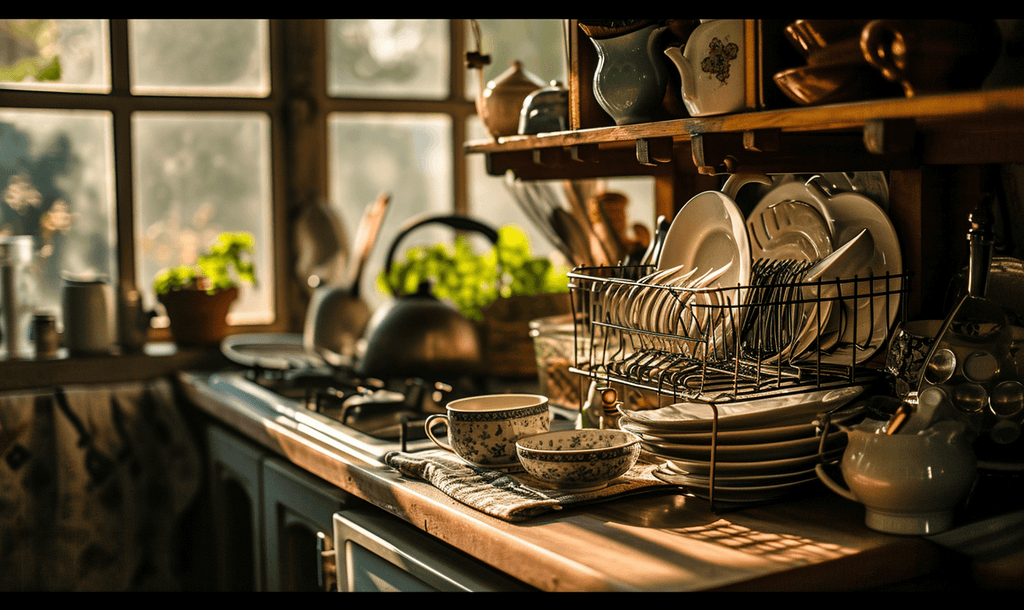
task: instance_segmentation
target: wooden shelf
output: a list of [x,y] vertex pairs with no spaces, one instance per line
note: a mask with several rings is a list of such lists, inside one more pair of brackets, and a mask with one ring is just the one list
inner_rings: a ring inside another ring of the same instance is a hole
[[968,164],[1024,161],[1024,87],[991,91],[925,96],[909,99],[886,99],[834,105],[750,112],[714,117],[680,119],[627,126],[605,127],[466,143],[466,153],[488,155],[488,171],[498,175],[511,168],[524,178],[560,177],[596,175],[656,175],[659,164],[674,163],[677,170],[713,175],[744,170],[810,171],[903,169],[930,164]]

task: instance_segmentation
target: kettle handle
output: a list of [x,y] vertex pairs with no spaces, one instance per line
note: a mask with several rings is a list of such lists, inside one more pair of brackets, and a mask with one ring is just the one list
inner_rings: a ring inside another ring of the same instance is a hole
[[[498,234],[495,229],[477,220],[461,215],[428,215],[411,218],[402,228],[388,250],[384,271],[386,276],[390,274],[394,256],[401,241],[411,232],[426,224],[444,224],[458,230],[479,232],[488,238],[492,243],[497,244]],[[388,285],[391,292],[397,296],[395,287]]]

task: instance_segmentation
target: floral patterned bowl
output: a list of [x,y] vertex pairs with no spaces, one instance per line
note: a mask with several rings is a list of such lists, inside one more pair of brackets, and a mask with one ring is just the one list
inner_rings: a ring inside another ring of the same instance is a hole
[[640,453],[640,439],[635,434],[618,430],[581,429],[548,432],[519,439],[516,444],[517,455],[526,472],[545,484],[556,488],[579,491],[601,489],[628,471],[636,462]]

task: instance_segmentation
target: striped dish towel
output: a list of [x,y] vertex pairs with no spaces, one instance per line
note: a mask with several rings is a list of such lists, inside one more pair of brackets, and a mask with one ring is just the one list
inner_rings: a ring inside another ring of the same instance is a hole
[[658,465],[641,460],[628,472],[605,487],[594,491],[566,491],[548,488],[521,469],[493,470],[472,465],[450,452],[439,449],[413,453],[394,451],[385,456],[385,463],[404,475],[424,480],[459,502],[492,516],[507,521],[521,521],[554,510],[612,499],[643,491],[671,486],[652,475]]

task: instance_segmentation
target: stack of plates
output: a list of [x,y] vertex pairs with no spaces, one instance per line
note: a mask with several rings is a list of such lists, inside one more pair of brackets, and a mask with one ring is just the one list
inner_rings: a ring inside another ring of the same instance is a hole
[[[854,386],[718,404],[717,431],[713,429],[715,412],[708,403],[683,402],[652,410],[635,410],[621,408],[620,428],[640,436],[645,454],[665,462],[654,472],[661,480],[678,485],[696,497],[711,498],[711,476],[714,471],[714,500],[729,502],[757,502],[771,500],[818,480],[813,468],[820,460],[830,461],[839,457],[846,446],[846,435],[840,429],[830,426],[823,440],[821,423],[823,413],[831,413],[830,422],[841,423],[863,414],[860,409],[844,407],[864,390],[862,386]],[[712,455],[712,439],[716,439],[714,461]]]

